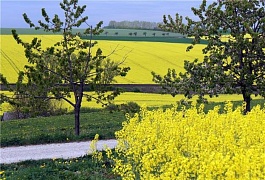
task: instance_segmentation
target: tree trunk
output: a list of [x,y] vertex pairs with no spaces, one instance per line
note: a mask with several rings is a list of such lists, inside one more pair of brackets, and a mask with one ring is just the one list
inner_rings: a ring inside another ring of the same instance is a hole
[[79,136],[80,134],[80,104],[78,105],[77,103],[74,109],[75,117],[75,135]]
[[248,111],[249,113],[251,109],[250,108],[251,97],[249,93],[246,92],[245,87],[242,91],[243,98],[245,103],[246,103],[246,108],[245,106],[244,114],[247,114]]
[[84,87],[84,82],[82,82],[81,81],[80,86],[78,90],[76,90],[75,95],[75,105],[74,109],[75,115],[75,135],[79,136],[80,134],[80,112],[83,95]]

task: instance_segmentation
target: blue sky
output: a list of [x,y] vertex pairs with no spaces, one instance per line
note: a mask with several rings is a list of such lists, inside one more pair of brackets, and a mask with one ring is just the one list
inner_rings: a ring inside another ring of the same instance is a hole
[[[135,20],[157,22],[162,22],[162,18],[164,14],[169,14],[173,16],[178,12],[180,14],[184,16],[188,16],[192,17],[191,7],[199,7],[201,0],[173,0],[159,0],[144,0],[146,1],[138,0],[131,1],[129,0],[111,0],[113,1],[105,0],[79,0],[79,4],[87,6],[84,16],[89,16],[88,24],[94,25],[98,22],[102,20],[104,22],[103,26],[108,26],[109,21],[113,20],[117,21],[128,20],[132,21]],[[29,26],[24,22],[22,15],[23,13],[27,13],[30,19],[35,23],[42,18],[41,13],[41,8],[45,8],[48,14],[52,17],[55,13],[61,15],[63,14],[59,6],[59,0],[34,0],[1,0],[1,27],[16,28],[24,28]]]

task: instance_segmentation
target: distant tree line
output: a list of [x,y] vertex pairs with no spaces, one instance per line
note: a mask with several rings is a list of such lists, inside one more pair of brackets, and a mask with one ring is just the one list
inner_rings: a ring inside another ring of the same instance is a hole
[[104,28],[122,29],[145,29],[156,30],[160,29],[159,26],[160,23],[153,22],[141,21],[123,21],[119,22],[115,21],[111,20],[113,21],[110,21],[108,26]]

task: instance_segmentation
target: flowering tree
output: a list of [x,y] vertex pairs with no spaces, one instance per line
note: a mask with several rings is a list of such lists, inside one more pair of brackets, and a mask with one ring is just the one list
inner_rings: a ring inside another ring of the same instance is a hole
[[250,111],[251,94],[265,96],[265,55],[264,51],[265,45],[265,20],[264,1],[254,0],[233,0],[220,0],[209,5],[203,0],[199,8],[192,8],[194,15],[198,17],[198,21],[193,20],[186,16],[187,24],[183,23],[183,18],[177,13],[175,20],[170,16],[164,16],[164,24],[161,26],[164,30],[181,33],[193,38],[193,44],[186,49],[189,50],[203,39],[208,39],[208,44],[203,50],[204,58],[202,62],[196,59],[194,62],[185,61],[184,66],[186,72],[178,74],[175,70],[169,69],[167,74],[163,77],[152,72],[154,81],[160,84],[169,92],[174,96],[179,93],[184,93],[186,97],[190,98],[195,94],[199,94],[200,100],[205,100],[204,95],[209,93],[210,97],[223,93],[241,93],[246,104],[246,112]]

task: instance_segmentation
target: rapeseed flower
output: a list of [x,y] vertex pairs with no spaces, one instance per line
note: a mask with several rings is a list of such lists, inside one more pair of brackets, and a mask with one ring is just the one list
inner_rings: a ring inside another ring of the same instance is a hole
[[114,161],[113,171],[118,174],[124,179],[226,179],[265,179],[265,109],[258,106],[254,107],[246,116],[242,113],[244,108],[240,107],[233,110],[233,103],[227,103],[225,107],[225,113],[221,114],[219,112],[220,107],[218,106],[211,110],[206,115],[203,111],[203,106],[199,106],[198,110],[194,104],[189,110],[184,108],[178,112],[176,107],[164,111],[163,109],[149,111],[145,108],[141,108],[141,112],[132,117],[127,116],[127,121],[123,123],[123,128],[116,133],[118,144],[115,155],[108,151],[106,155]]

